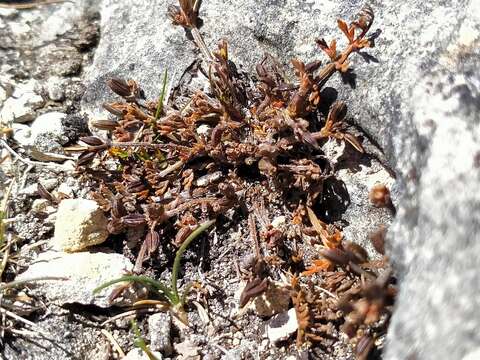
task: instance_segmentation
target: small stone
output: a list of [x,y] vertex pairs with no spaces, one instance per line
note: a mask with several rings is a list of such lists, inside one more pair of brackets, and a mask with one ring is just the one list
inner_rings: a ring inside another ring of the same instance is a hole
[[58,77],[53,77],[48,80],[48,81],[46,85],[46,88],[49,98],[54,101],[59,101],[63,100],[65,96],[64,87],[63,81]]
[[63,184],[60,184],[56,191],[57,196],[59,193],[72,197],[74,196],[74,191],[72,187],[66,183],[61,183]]
[[[58,180],[54,178],[48,178],[50,179],[45,179],[39,180],[39,182],[47,191],[51,191],[52,190],[57,186],[58,182]],[[38,185],[37,183],[33,183],[20,191],[19,194],[30,196],[33,196],[38,195]]]
[[36,118],[31,125],[31,137],[35,143],[35,140],[39,137],[44,137],[48,134],[57,142],[61,145],[68,143],[68,138],[63,135],[63,120],[68,116],[64,113],[58,112],[48,112]]
[[43,98],[32,91],[21,92],[15,91],[12,97],[8,98],[4,103],[0,113],[0,117],[4,123],[18,122],[21,123],[32,121],[35,117],[35,110],[41,108],[45,103]]
[[17,123],[13,123],[12,127],[13,131],[13,139],[18,142],[21,146],[29,146],[33,143],[31,135],[31,131],[30,126],[23,124]]
[[273,228],[279,228],[283,225],[285,224],[286,220],[285,216],[276,216],[278,217],[274,218],[271,224]]
[[275,316],[269,321],[266,330],[268,338],[272,343],[276,343],[287,340],[287,339],[298,330],[298,326],[295,308],[291,308],[291,309]]
[[200,124],[202,125],[198,126],[196,130],[197,134],[202,136],[209,137],[212,131],[212,127],[206,124]]
[[174,344],[175,351],[179,354],[178,360],[179,359],[200,359],[199,351],[199,347],[195,345],[192,341],[188,340],[185,341],[180,343]]
[[50,203],[48,200],[44,199],[35,199],[32,204],[31,210],[34,212],[39,213],[45,212]]
[[87,305],[91,304],[102,307],[110,307],[109,297],[114,287],[107,288],[94,295],[93,290],[106,282],[120,277],[133,269],[133,264],[121,254],[93,253],[88,252],[74,253],[67,253],[52,251],[48,251],[40,254],[25,272],[17,276],[16,280],[40,277],[58,277],[63,278],[67,280],[52,280],[35,282],[34,292],[38,295],[44,296],[50,301],[60,306],[69,303],[77,303]]
[[[139,348],[135,348],[133,349],[127,353],[125,357],[123,357],[123,360],[148,360],[150,359],[148,355],[140,349]],[[158,352],[154,351],[152,351],[152,353],[158,360],[162,360],[163,358],[162,354]]]
[[480,347],[477,348],[470,352],[461,359],[463,360],[476,360],[480,359]]
[[52,242],[54,249],[69,252],[79,251],[93,245],[99,244],[105,241],[108,237],[107,224],[107,219],[103,212],[95,201],[84,199],[65,199],[60,204],[58,209],[54,235]]
[[171,342],[170,335],[172,321],[170,313],[166,312],[167,313],[158,313],[151,315],[148,319],[148,326],[150,337],[150,348],[153,350],[159,351],[166,355],[170,355],[173,350]]
[[17,16],[19,12],[17,9],[11,8],[0,8],[0,17],[8,19],[12,19],[16,17]]

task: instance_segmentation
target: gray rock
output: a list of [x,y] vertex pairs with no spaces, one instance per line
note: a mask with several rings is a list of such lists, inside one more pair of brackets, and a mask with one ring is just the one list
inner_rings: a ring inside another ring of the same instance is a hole
[[89,131],[88,128],[88,120],[85,115],[75,114],[69,114],[62,120],[63,130],[63,135],[67,137],[69,141],[76,141],[81,136],[87,135]]
[[38,213],[43,213],[49,215],[55,212],[57,210],[52,206],[51,206],[49,201],[45,199],[41,198],[42,199],[35,199],[32,204],[31,209],[33,212]]
[[274,316],[269,321],[267,325],[266,330],[267,335],[270,342],[275,343],[286,340],[297,331],[298,327],[296,312],[295,308],[292,308],[289,310]]
[[12,19],[16,17],[17,16],[19,11],[13,8],[0,8],[0,17],[8,19]]
[[[144,353],[141,349],[137,348],[133,349],[127,353],[125,357],[123,357],[123,360],[150,360],[146,353]],[[158,352],[154,351],[152,351],[152,353],[158,360],[162,360],[163,358],[162,354]]]
[[[480,228],[480,194],[479,190],[480,166],[480,78],[478,74],[480,41],[480,5],[479,1],[459,0],[438,2],[375,0],[370,3],[377,14],[373,29],[382,29],[375,48],[350,58],[357,77],[354,88],[344,84],[336,74],[327,85],[338,89],[337,97],[348,102],[350,120],[361,127],[385,152],[376,154],[381,164],[391,166],[398,176],[393,191],[398,215],[389,237],[388,252],[397,270],[401,288],[388,340],[385,359],[434,359],[448,357],[458,359],[475,351],[480,340],[480,319],[476,313],[479,306],[480,276],[477,270],[480,266],[478,235]],[[241,2],[212,0],[204,3],[201,13],[205,23],[201,30],[211,49],[222,36],[229,40],[231,58],[250,71],[266,50],[273,53],[285,64],[294,56],[306,60],[323,57],[313,44],[316,37],[342,39],[334,21],[339,17],[349,19],[364,2],[359,0],[313,1],[288,0],[263,3],[251,0]],[[106,0],[102,4],[102,26],[103,34],[95,60],[88,76],[90,82],[83,103],[84,109],[92,113],[98,113],[102,101],[114,99],[112,93],[106,90],[104,81],[113,75],[134,78],[144,87],[149,98],[158,96],[162,71],[167,68],[178,77],[193,60],[192,45],[185,37],[182,29],[172,27],[165,16],[166,1],[150,2],[136,0],[127,4]],[[351,193],[365,192],[357,182],[344,180]],[[351,219],[364,216],[351,209]],[[366,176],[361,171],[357,179]],[[365,198],[356,197],[361,203]]]
[[0,112],[0,118],[2,122],[8,124],[8,123],[17,122],[22,123],[32,121],[35,117],[35,111],[43,106],[45,102],[42,97],[34,92],[34,82],[32,81],[16,87],[12,95],[4,101],[3,106]]
[[78,74],[80,72],[83,60],[82,54],[73,46],[66,46],[58,47],[53,44],[40,49],[40,55],[36,64],[36,71],[39,72],[47,68],[51,74],[55,76],[70,76]]
[[65,92],[64,89],[65,83],[61,78],[55,77],[51,77],[50,79],[49,77],[47,84],[46,83],[46,88],[49,98],[54,101],[59,101],[63,100],[65,96]]
[[40,137],[44,137],[49,136],[61,145],[68,143],[68,138],[63,134],[64,132],[63,122],[67,115],[65,113],[57,112],[49,112],[43,114],[39,116],[32,122],[31,127],[31,134],[32,142],[34,142]]
[[83,199],[65,199],[59,205],[55,225],[55,232],[52,241],[53,247],[57,250],[72,252],[82,250],[90,246],[99,244],[105,241],[108,237],[107,224],[107,220],[103,212],[95,201]]
[[12,125],[13,133],[13,139],[23,146],[30,146],[32,143],[32,136],[30,126],[26,125],[26,124],[15,123]]
[[163,313],[158,313],[151,315],[148,319],[148,330],[150,338],[150,347],[152,350],[159,351],[166,355],[170,355],[173,349],[171,343],[170,334],[172,321],[171,316],[169,312]]
[[[51,178],[49,179],[43,179],[39,180],[39,183],[44,186],[46,190],[50,191],[54,189],[58,184],[58,180],[55,178]],[[29,196],[33,196],[38,195],[38,185],[39,184],[35,183],[26,187],[19,192],[19,194],[21,194]]]
[[52,280],[35,282],[35,293],[44,296],[50,301],[58,305],[62,305],[70,303],[76,303],[88,305],[92,304],[102,307],[110,306],[108,299],[113,287],[105,289],[97,294],[93,294],[94,289],[108,281],[121,277],[127,272],[133,270],[133,264],[121,254],[116,254],[81,252],[73,254],[51,251],[40,254],[25,272],[17,276],[17,280],[41,277],[59,277],[64,278],[68,280]]

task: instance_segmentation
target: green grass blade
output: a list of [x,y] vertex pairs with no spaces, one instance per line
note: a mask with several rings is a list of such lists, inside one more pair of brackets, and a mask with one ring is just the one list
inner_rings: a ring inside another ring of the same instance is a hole
[[93,292],[95,294],[104,289],[108,287],[117,283],[124,282],[137,282],[154,289],[159,292],[163,293],[163,294],[169,301],[173,305],[179,302],[175,300],[174,295],[170,289],[166,286],[160,282],[145,276],[126,275],[126,276],[121,277],[107,282],[94,289]]
[[166,90],[167,81],[168,75],[167,69],[166,68],[164,72],[163,81],[162,92],[161,92],[156,111],[155,116],[155,120],[158,120],[161,115],[163,111],[164,101]]
[[150,349],[146,344],[141,334],[137,324],[135,320],[132,320],[131,323],[132,328],[135,334],[135,337],[134,344],[139,348],[148,356],[149,360],[158,360],[158,358],[154,355]]
[[212,225],[215,223],[215,220],[209,220],[196,228],[187,238],[182,244],[180,248],[177,251],[174,261],[172,272],[172,284],[171,288],[173,292],[173,295],[176,299],[177,303],[182,301],[179,296],[178,292],[177,283],[178,275],[180,267],[180,263],[182,255],[191,242],[201,234]]

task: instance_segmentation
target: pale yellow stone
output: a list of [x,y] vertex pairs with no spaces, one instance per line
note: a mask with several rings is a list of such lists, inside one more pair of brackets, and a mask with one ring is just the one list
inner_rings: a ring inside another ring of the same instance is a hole
[[74,252],[82,250],[90,246],[99,244],[104,242],[108,238],[107,223],[107,219],[103,212],[95,201],[84,199],[66,199],[60,203],[56,217],[54,236],[52,243],[54,249],[67,252]]

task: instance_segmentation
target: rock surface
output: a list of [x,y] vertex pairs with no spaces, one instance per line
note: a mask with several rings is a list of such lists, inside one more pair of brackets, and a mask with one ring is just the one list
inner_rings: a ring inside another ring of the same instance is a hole
[[160,351],[162,354],[169,355],[171,354],[173,349],[171,343],[170,334],[172,322],[171,314],[168,312],[164,313],[158,313],[151,315],[148,319],[148,329],[150,337],[150,348],[155,351]]
[[30,81],[16,88],[8,99],[5,100],[0,112],[1,123],[6,124],[14,122],[22,123],[32,121],[35,117],[35,110],[41,108],[45,103],[44,99],[34,91],[34,81]]
[[[398,217],[390,234],[387,249],[398,271],[401,289],[388,340],[386,359],[403,359],[409,356],[420,359],[437,359],[447,353],[453,358],[460,358],[473,350],[480,340],[478,332],[480,321],[477,315],[480,259],[470,254],[480,253],[478,235],[480,228],[479,168],[480,164],[479,26],[480,3],[475,0],[461,0],[434,2],[375,0],[370,3],[377,13],[373,29],[382,29],[375,48],[351,59],[356,75],[355,87],[341,86],[338,76],[328,84],[339,89],[338,98],[347,100],[351,120],[361,126],[385,151],[377,154],[382,163],[388,162],[398,177],[393,193],[398,209]],[[322,36],[328,40],[340,37],[334,23],[337,17],[349,18],[364,2],[359,0],[319,1],[286,0],[264,4],[252,0],[242,1],[205,1],[201,13],[205,23],[201,31],[206,34],[206,42],[211,48],[222,36],[228,39],[233,60],[251,70],[266,49],[285,63],[294,56],[304,59],[320,56],[313,45],[315,37]],[[99,111],[99,103],[112,96],[105,88],[104,81],[113,74],[134,78],[144,87],[149,97],[158,96],[161,73],[166,68],[179,76],[193,60],[192,44],[186,40],[182,28],[172,28],[165,16],[166,1],[159,1],[152,5],[148,2],[137,0],[128,5],[107,0],[102,3],[102,25],[105,33],[89,76],[90,81],[83,107],[93,113]]]
[[[140,349],[136,348],[133,349],[127,353],[125,357],[123,357],[123,360],[149,360],[150,358],[149,356]],[[161,353],[156,351],[152,351],[152,353],[158,360],[162,360],[163,358],[162,354]]]
[[57,305],[76,303],[87,305],[96,305],[102,307],[110,306],[108,298],[113,288],[104,289],[97,294],[93,294],[93,290],[106,282],[122,276],[133,269],[132,263],[121,254],[113,254],[84,252],[71,254],[53,251],[48,251],[40,254],[27,270],[15,278],[19,280],[40,277],[57,277],[64,278],[68,280],[53,280],[36,282],[37,286],[35,290]]
[[268,323],[266,331],[268,338],[272,343],[276,343],[287,340],[289,337],[297,331],[298,327],[296,312],[295,308],[292,308],[289,310],[274,316]]
[[60,251],[73,252],[82,250],[90,246],[99,244],[105,241],[108,237],[107,224],[107,220],[103,212],[95,201],[84,199],[65,199],[60,203],[56,218],[54,238],[52,240],[53,248]]

